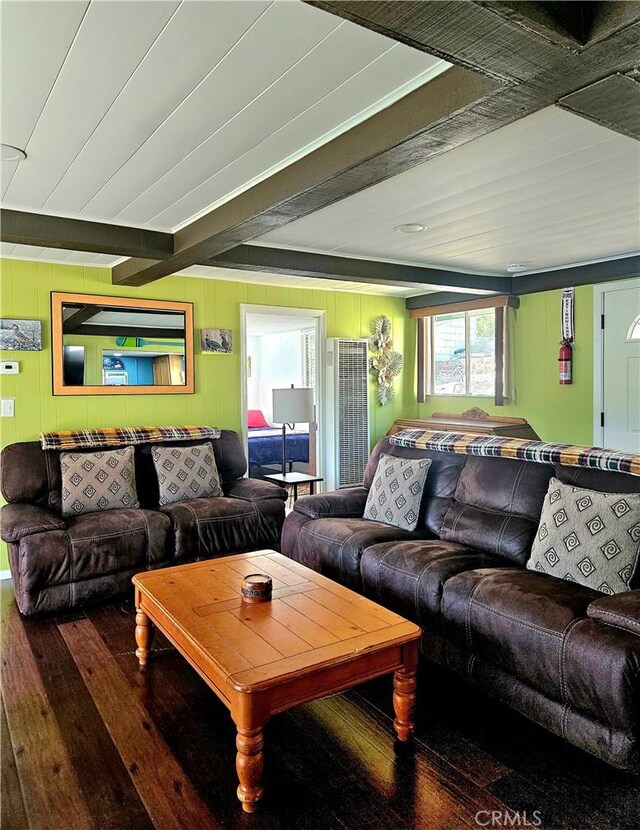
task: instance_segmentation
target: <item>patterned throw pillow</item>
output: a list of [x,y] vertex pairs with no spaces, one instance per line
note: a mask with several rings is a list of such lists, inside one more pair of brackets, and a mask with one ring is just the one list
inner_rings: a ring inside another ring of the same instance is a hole
[[620,593],[628,590],[640,556],[640,494],[610,494],[573,487],[551,478],[527,568],[566,579],[608,594]]
[[190,499],[223,496],[223,491],[221,486],[211,441],[202,444],[184,447],[154,446],[151,451],[159,483],[159,506]]
[[363,518],[390,524],[406,530],[414,530],[417,525],[424,486],[431,459],[406,459],[382,453],[380,457],[374,478],[368,495]]
[[134,452],[133,446],[124,448],[90,453],[80,452],[62,452],[60,458],[62,477],[62,516],[72,516],[109,510],[139,507],[135,481]]

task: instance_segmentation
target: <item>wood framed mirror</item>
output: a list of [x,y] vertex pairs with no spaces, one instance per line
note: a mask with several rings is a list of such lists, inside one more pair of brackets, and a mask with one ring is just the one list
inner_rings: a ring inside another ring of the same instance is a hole
[[51,292],[53,395],[68,395],[190,394],[194,392],[194,352],[193,307],[192,303],[55,292]]

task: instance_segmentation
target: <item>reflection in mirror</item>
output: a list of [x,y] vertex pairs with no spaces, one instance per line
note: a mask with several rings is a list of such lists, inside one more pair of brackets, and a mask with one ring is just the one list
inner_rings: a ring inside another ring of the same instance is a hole
[[54,368],[61,376],[61,388],[56,390],[56,394],[99,394],[99,387],[110,387],[109,395],[117,387],[140,387],[140,392],[165,391],[193,391],[192,370],[190,379],[187,368],[192,362],[192,310],[190,304],[79,295],[60,295],[54,292],[52,298],[54,350],[62,354],[59,367],[54,353]]

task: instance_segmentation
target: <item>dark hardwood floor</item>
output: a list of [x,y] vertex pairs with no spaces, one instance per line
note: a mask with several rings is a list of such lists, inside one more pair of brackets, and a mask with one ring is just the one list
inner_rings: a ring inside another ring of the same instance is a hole
[[2,585],[2,830],[88,828],[99,830],[202,830],[209,828],[272,830],[410,830],[452,830],[483,827],[539,826],[551,830],[636,830],[640,823],[640,781],[608,767],[434,669],[420,676],[419,719],[413,752],[395,751],[391,721],[391,685],[387,678],[274,717],[267,727],[265,796],[259,813],[244,814],[236,798],[235,733],[229,714],[205,684],[160,635],[155,640],[153,661],[145,674],[139,672],[133,650],[134,613],[130,601],[52,619],[24,620],[17,612],[9,582]]

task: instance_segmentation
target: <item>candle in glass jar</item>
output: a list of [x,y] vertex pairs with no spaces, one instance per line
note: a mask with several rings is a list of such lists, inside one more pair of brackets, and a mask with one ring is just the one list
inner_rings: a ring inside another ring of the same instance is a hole
[[267,601],[271,599],[272,587],[272,580],[268,575],[262,574],[250,574],[243,578],[241,586],[241,592],[243,601],[253,603]]

